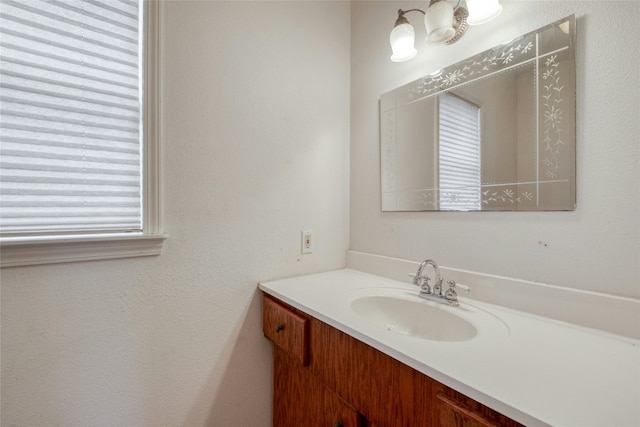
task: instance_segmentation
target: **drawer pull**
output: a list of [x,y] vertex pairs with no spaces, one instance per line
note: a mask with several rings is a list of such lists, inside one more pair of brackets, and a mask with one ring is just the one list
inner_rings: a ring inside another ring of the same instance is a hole
[[284,324],[280,324],[276,326],[275,331],[277,333],[278,333],[284,330],[285,328]]
[[343,427],[343,423],[341,421],[337,421],[333,423],[333,427]]

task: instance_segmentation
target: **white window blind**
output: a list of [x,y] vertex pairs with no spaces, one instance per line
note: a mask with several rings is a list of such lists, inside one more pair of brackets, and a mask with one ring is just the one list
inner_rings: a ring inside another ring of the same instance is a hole
[[141,4],[139,0],[0,0],[0,229],[3,236],[40,234],[103,233],[142,231],[142,99]]
[[450,93],[444,93],[439,96],[439,187],[440,191],[439,200],[441,210],[481,210],[481,153],[480,108],[476,105]]

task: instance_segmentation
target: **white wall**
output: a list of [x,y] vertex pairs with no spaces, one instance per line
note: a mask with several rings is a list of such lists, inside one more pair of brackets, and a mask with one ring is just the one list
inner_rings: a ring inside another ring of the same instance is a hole
[[[639,153],[640,115],[640,60],[636,53],[640,28],[640,2],[604,1],[503,1],[504,11],[498,19],[484,26],[474,27],[455,45],[430,47],[421,42],[425,36],[420,14],[410,14],[409,18],[416,29],[418,56],[408,63],[391,63],[388,37],[400,3],[387,1],[373,2],[360,1],[352,3],[351,168],[350,245],[353,250],[417,261],[432,257],[444,266],[632,297],[640,298],[640,157]],[[577,15],[577,208],[574,212],[414,213],[381,213],[380,208],[379,142],[378,131],[378,98],[382,93],[570,14]],[[424,7],[424,2],[409,1],[401,3],[401,8]]]
[[[2,369],[2,426],[271,426],[271,347],[261,334],[260,298],[255,288],[259,280],[344,267],[348,239],[350,8],[347,2],[163,2],[162,42],[164,182],[165,227],[170,236],[160,257],[3,269],[1,273]],[[315,253],[300,256],[300,232],[304,227],[315,230]]]
[[[398,2],[356,2],[350,7],[347,2],[163,2],[163,125],[166,229],[171,235],[160,257],[5,269],[1,270],[2,425],[123,426],[270,426],[271,348],[262,336],[257,280],[343,267],[349,232],[349,189],[351,193],[351,249],[415,260],[432,257],[446,266],[639,297],[640,241],[638,55],[634,55],[639,27],[639,2],[504,2],[505,10],[496,23],[474,28],[455,46],[423,48],[413,62],[398,64],[389,62],[388,33],[395,19]],[[380,213],[378,96],[394,87],[571,13],[578,15],[578,209],[574,212],[540,213]],[[299,256],[301,228],[314,228],[317,247],[313,255]],[[351,166],[349,162],[349,100],[351,83]],[[401,7],[423,6],[422,2],[406,1]],[[418,18],[410,16],[423,39]]]

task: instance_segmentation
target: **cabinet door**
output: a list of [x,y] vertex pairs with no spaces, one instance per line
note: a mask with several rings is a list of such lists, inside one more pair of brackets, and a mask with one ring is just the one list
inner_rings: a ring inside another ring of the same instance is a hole
[[434,394],[435,395],[436,425],[443,427],[521,427],[522,425],[507,417],[447,387],[440,384]]
[[364,425],[364,421],[359,413],[330,390],[314,377],[281,348],[274,346],[274,388],[273,423],[274,427],[360,427]]
[[411,396],[405,396],[399,388],[397,370],[400,363],[369,346],[334,328],[312,317],[310,328],[310,345],[311,361],[308,370],[342,398],[358,409],[366,418],[368,424],[374,422],[381,427],[404,427],[408,425],[405,421],[404,412],[398,406],[397,402],[411,402]]

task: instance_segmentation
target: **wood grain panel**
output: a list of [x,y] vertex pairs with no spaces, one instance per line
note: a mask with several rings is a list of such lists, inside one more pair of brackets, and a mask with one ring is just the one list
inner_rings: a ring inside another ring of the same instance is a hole
[[435,414],[437,418],[436,426],[447,427],[523,427],[523,425],[503,415],[452,389],[434,381],[436,390],[434,390],[435,396]]
[[361,412],[370,424],[391,427],[412,426],[406,418],[406,411],[401,408],[413,399],[408,390],[400,387],[398,374],[399,362],[342,332],[311,317],[310,332],[310,359],[309,370],[331,389]]
[[292,308],[285,305],[265,295],[263,302],[263,331],[265,336],[274,342],[274,344],[289,352],[294,357],[303,365],[308,365],[309,343],[308,326],[309,322],[306,317],[298,313]]
[[436,421],[433,408],[433,385],[435,381],[421,373],[405,365],[401,364],[401,369],[404,387],[412,389],[413,397],[413,406],[407,409],[407,418],[414,420],[410,425],[417,426],[434,426]]
[[283,350],[274,345],[274,396],[273,423],[274,427],[364,427],[364,420],[357,410],[345,402],[311,375],[307,370],[292,360],[290,356]]

